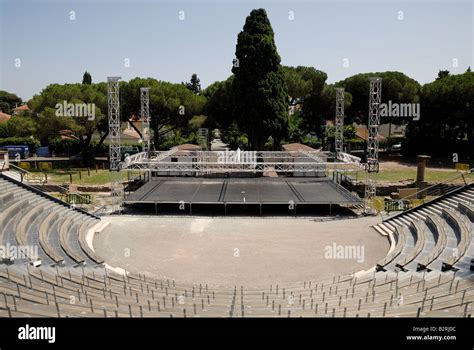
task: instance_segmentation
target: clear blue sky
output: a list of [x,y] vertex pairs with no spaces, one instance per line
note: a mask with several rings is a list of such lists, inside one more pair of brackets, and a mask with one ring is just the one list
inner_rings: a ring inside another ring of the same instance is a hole
[[[226,79],[230,74],[237,36],[243,25],[246,17],[253,8],[265,7],[274,30],[276,43],[283,64],[313,66],[328,73],[328,82],[332,83],[361,72],[395,70],[403,72],[422,83],[433,81],[439,69],[448,69],[454,74],[464,72],[469,65],[473,66],[474,46],[473,1],[289,1],[223,0],[219,1],[103,0],[0,0],[0,89],[15,93],[27,100],[51,83],[81,82],[85,69],[91,73],[94,82],[103,81],[110,75],[121,76],[125,81],[137,76],[176,82],[189,80],[192,73],[197,72],[204,87],[217,80]],[[21,67],[15,68],[15,58],[21,58]],[[348,58],[349,67],[343,67],[343,58]],[[179,11],[184,11],[185,19],[179,20]],[[75,20],[70,20],[70,11],[75,11]],[[295,19],[289,20],[289,11],[293,11]],[[124,61],[130,59],[130,67],[124,67]],[[453,59],[457,59],[459,66],[453,68]],[[403,11],[403,20],[398,20],[399,11]]]

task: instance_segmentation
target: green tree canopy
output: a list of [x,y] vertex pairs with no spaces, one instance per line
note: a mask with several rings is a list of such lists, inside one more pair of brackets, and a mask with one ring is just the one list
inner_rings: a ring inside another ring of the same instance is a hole
[[143,79],[137,77],[121,85],[121,111],[125,119],[133,115],[140,115],[140,87],[150,87],[150,107],[151,127],[156,148],[161,143],[161,139],[165,134],[178,129],[185,130],[189,127],[189,122],[193,116],[202,114],[205,105],[206,97],[194,94],[193,92],[181,84],[174,84],[150,78]]
[[458,154],[460,158],[473,157],[474,153],[474,72],[466,72],[458,75],[447,75],[423,86],[420,103],[421,115],[419,121],[410,121],[407,132],[408,142],[406,149],[406,153],[422,152],[442,154],[451,156],[453,152]]
[[215,123],[215,127],[220,128],[222,132],[225,132],[227,128],[231,125],[234,120],[233,115],[234,103],[234,99],[232,87],[232,82],[235,76],[231,75],[227,80],[213,83],[203,90],[203,94],[206,98],[206,104],[204,113]]
[[[335,116],[335,93],[334,86],[326,84],[327,77],[326,73],[311,67],[297,66],[299,67],[283,67],[291,105],[301,105],[300,113],[291,118],[290,123],[290,135],[289,140],[294,141],[301,139],[301,135],[308,133],[315,133],[319,137],[323,136],[324,127],[326,120],[333,120]],[[345,107],[347,108],[351,105],[352,98],[351,93],[345,92]]]
[[338,87],[344,87],[346,91],[352,95],[352,105],[346,109],[347,122],[351,122],[366,123],[368,114],[369,94],[369,77],[377,76],[382,78],[382,103],[386,103],[390,100],[396,103],[418,103],[420,98],[421,88],[420,84],[413,79],[400,72],[394,72],[389,71],[385,72],[363,73],[352,76],[335,84]]
[[22,99],[16,95],[15,94],[0,90],[0,111],[5,112],[3,113],[11,114],[13,109],[22,103]]
[[[39,95],[35,95],[28,103],[33,112],[32,118],[37,126],[36,136],[41,140],[42,144],[46,144],[51,139],[58,136],[60,131],[64,129],[69,130],[71,136],[78,141],[82,150],[83,161],[86,165],[90,165],[93,161],[93,150],[91,146],[92,135],[102,127],[106,126],[106,119],[103,111],[107,112],[107,106],[106,83],[99,84],[66,84],[62,85],[58,84],[52,84],[43,89]],[[64,102],[74,104],[87,104],[94,105],[95,115],[93,119],[83,116],[58,115],[58,111],[57,104],[64,104]]]

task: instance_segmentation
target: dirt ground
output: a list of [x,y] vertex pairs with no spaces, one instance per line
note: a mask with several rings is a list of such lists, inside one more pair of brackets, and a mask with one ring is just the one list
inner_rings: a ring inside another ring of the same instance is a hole
[[[318,222],[309,218],[232,218],[154,217],[123,216],[106,218],[111,224],[102,232],[96,235],[93,242],[95,250],[110,265],[123,268],[136,273],[142,273],[159,278],[168,278],[189,283],[207,283],[211,285],[228,286],[240,285],[247,286],[267,286],[273,283],[289,283],[328,278],[334,275],[369,269],[387,254],[389,247],[388,239],[379,235],[371,226],[378,222],[379,218],[369,217]],[[348,250],[342,255],[332,254],[341,247],[359,250]]]

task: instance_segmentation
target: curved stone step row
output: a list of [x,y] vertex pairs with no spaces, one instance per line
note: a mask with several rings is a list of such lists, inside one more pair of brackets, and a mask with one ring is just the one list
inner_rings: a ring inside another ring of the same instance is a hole
[[60,238],[61,246],[66,254],[77,264],[81,264],[85,263],[87,258],[80,248],[76,246],[77,242],[77,228],[79,220],[79,214],[75,214],[63,221],[60,227]]
[[51,237],[57,232],[53,228],[55,224],[59,221],[60,215],[63,213],[62,208],[56,208],[50,212],[40,225],[39,230],[39,242],[41,246],[47,255],[57,264],[63,264],[65,259],[62,251],[60,247],[56,247],[51,241]]
[[[33,221],[42,213],[44,212],[48,205],[50,210],[54,207],[53,203],[31,193],[26,192],[25,196],[29,201],[22,206],[22,211],[18,213],[14,219],[17,224],[7,228],[9,233],[5,239],[13,246],[27,246],[33,250],[24,251],[26,252],[35,253],[34,249],[40,249],[37,241],[35,237],[36,232],[30,232],[29,237],[27,234],[29,230],[37,231],[37,226],[33,225]],[[41,260],[50,263],[45,255],[42,251],[38,256],[31,256],[30,259],[35,260]]]
[[[3,210],[0,214],[0,243],[5,247],[16,247],[15,231],[17,224],[18,220],[14,220],[18,214],[25,214],[26,212],[25,208],[28,206],[29,200],[26,196],[25,198],[17,200],[13,200],[9,206]],[[14,258],[9,254],[9,249],[7,249],[6,255],[1,258],[6,259],[10,259]]]
[[[21,221],[18,225],[17,232],[16,231],[17,243],[21,246],[26,246],[31,249],[34,248],[35,252],[31,252],[33,256],[28,256],[31,261],[39,261],[43,264],[49,265],[54,263],[46,254],[40,244],[38,235],[40,226],[45,219],[45,218],[54,208],[54,203],[45,203],[41,201],[36,206],[28,205],[31,209],[29,213],[23,217]],[[26,217],[26,227],[24,226],[25,222]]]
[[462,230],[468,231],[466,235],[468,241],[470,238],[470,244],[468,244],[465,252],[456,263],[454,267],[459,270],[466,274],[472,274],[471,268],[472,264],[472,259],[474,259],[474,209],[474,205],[469,204],[465,204],[460,202],[458,206],[459,212],[463,214],[459,219],[462,220],[463,226]]
[[[417,212],[410,212],[377,225],[376,228],[379,232],[393,237],[398,235],[397,228],[403,228],[405,239],[405,245],[402,249],[401,253],[394,257],[392,253],[378,264],[378,269],[382,268],[381,264],[385,263],[384,269],[392,269],[396,267],[403,269],[422,269],[426,268],[431,264],[430,268],[443,269],[451,269],[456,259],[463,256],[470,244],[470,239],[465,239],[462,241],[458,238],[456,228],[449,227],[449,225],[444,225],[435,217],[444,217],[443,211],[453,211],[452,206],[455,204],[450,205],[443,204],[434,206],[433,208],[427,207]],[[429,226],[424,225],[421,220],[427,220]],[[461,244],[460,248],[457,244]],[[387,263],[392,257],[393,259]]]
[[83,215],[79,213],[73,215],[62,222],[59,229],[59,234],[61,246],[66,254],[73,260],[75,264],[102,264],[103,260],[99,258],[96,254],[88,249],[84,249],[85,246],[81,245],[81,237],[85,237],[86,231],[92,223],[96,223],[96,219],[88,218],[84,219]]
[[471,221],[472,222],[474,222],[474,204],[465,202],[459,202],[458,205],[458,210],[467,216]]
[[454,199],[468,203],[474,203],[474,189],[469,189],[466,191],[461,192],[463,193],[456,194],[453,196],[453,200]]
[[[394,253],[389,253],[388,258],[392,260],[383,259],[378,265],[379,271],[382,267],[386,270],[395,270],[399,269],[406,270],[416,270],[417,265],[414,261],[417,257],[425,251],[425,255],[434,245],[434,241],[432,235],[429,236],[420,218],[415,216],[408,220],[404,218],[398,218],[394,221],[386,222],[377,225],[380,231],[386,232],[392,240],[396,240],[398,243],[398,237],[402,231],[404,237],[405,243],[401,249],[400,254],[393,256]],[[383,262],[386,265],[382,266]]]
[[[460,252],[465,252],[466,237],[461,240],[462,236],[465,236],[466,232],[459,232],[459,228],[455,223],[451,217],[445,213],[453,213],[456,215],[454,208],[458,208],[453,205],[447,205],[445,202],[437,204],[433,210],[443,219],[445,230],[447,234],[447,240],[445,249],[435,262],[436,268],[440,268],[444,271],[452,268],[454,263],[460,258]],[[470,245],[470,242],[466,243]]]
[[407,234],[404,227],[400,226],[397,226],[394,231],[391,240],[395,243],[392,247],[388,254],[380,261],[376,265],[376,270],[382,270],[398,256],[400,255],[406,243],[407,238]]
[[[474,189],[469,188],[459,193],[447,197],[440,201],[411,212],[406,213],[390,219],[378,225],[378,231],[387,234],[397,235],[396,227],[405,227],[405,236],[408,237],[407,243],[400,254],[388,264],[386,268],[398,267],[404,269],[412,269],[416,267],[419,270],[427,268],[445,271],[452,268],[461,269],[469,268],[470,258],[474,252],[474,245],[471,238],[472,224],[472,205],[469,201],[474,198]],[[409,231],[413,235],[406,235]],[[462,264],[456,264],[462,260]]]
[[[14,194],[10,192],[2,195],[0,195],[0,212],[2,212],[4,207],[6,207],[10,201],[12,201],[14,198]],[[0,193],[4,193],[4,192],[0,190]]]
[[36,196],[35,200],[29,203],[27,207],[29,210],[26,214],[21,217],[15,231],[16,243],[20,246],[27,246],[36,250],[30,250],[30,253],[34,253],[35,256],[29,256],[30,260],[35,261],[41,261],[42,264],[55,264],[65,259],[55,259],[56,255],[51,253],[53,248],[48,246],[44,240],[45,234],[48,234],[48,218],[55,213],[57,213],[61,210],[67,210],[46,199]]
[[410,263],[415,260],[415,259],[423,250],[427,241],[425,228],[420,220],[413,220],[411,223],[411,227],[407,229],[412,233],[411,237],[413,237],[414,241],[414,245],[408,249],[404,252],[404,256],[400,257],[395,263],[396,267],[403,269]]
[[100,220],[92,218],[89,218],[83,222],[79,228],[78,232],[79,236],[79,243],[81,248],[94,263],[99,264],[104,264],[104,259],[102,258],[91,249],[87,243],[87,237],[89,230]]
[[[10,206],[0,213],[0,225],[3,217],[8,221],[15,221],[8,225],[3,224],[0,237],[4,243],[8,243],[12,246],[23,246],[34,247],[38,253],[36,257],[34,249],[29,251],[29,261],[39,261],[43,264],[51,265],[68,263],[77,264],[102,264],[103,260],[93,251],[88,246],[86,241],[87,231],[99,220],[81,213],[81,212],[69,209],[54,202],[0,178],[0,188],[8,193],[0,197],[0,206]],[[66,220],[70,216],[73,220]],[[52,230],[54,224],[56,229]]]
[[43,226],[40,230],[40,242],[44,247],[45,251],[56,264],[63,265],[67,264],[70,265],[74,265],[75,263],[65,252],[61,245],[60,236],[60,228],[62,224],[68,217],[71,213],[70,209],[60,208],[51,214],[51,216],[48,221],[43,222]]
[[443,215],[448,222],[453,226],[453,230],[456,234],[457,243],[456,248],[453,253],[448,259],[444,261],[444,269],[451,269],[466,253],[468,249],[471,244],[471,224],[468,225],[460,212],[450,208],[444,208],[443,211]]
[[424,269],[429,267],[430,269],[443,270],[443,260],[451,255],[453,251],[452,248],[453,241],[452,237],[448,239],[448,235],[451,236],[452,231],[448,230],[447,226],[440,216],[436,215],[428,216],[427,215],[426,222],[428,226],[433,233],[436,240],[436,243],[430,255],[424,260],[418,261],[419,265],[419,269]]
[[383,269],[390,270],[394,270],[398,268],[399,262],[404,261],[410,255],[413,250],[416,243],[417,238],[409,227],[405,226],[397,226],[395,232],[398,235],[402,234],[404,241],[404,243],[399,254],[389,263]]
[[424,239],[424,243],[422,249],[416,257],[411,261],[404,266],[405,269],[413,271],[417,271],[425,267],[418,262],[432,261],[430,257],[436,245],[437,241],[437,234],[432,231],[426,222],[426,218],[418,218],[412,222],[416,229],[418,235],[423,235]]
[[[434,235],[430,229],[426,230],[426,227],[420,219],[416,218],[411,221],[397,219],[396,221],[389,223],[384,223],[385,230],[390,230],[393,238],[399,244],[405,242],[402,247],[398,247],[398,249],[393,249],[382,261],[378,263],[378,269],[391,270],[401,269],[404,270],[420,270],[419,261],[423,264],[429,264],[439,255],[433,249],[444,248],[443,242],[437,240],[437,230]],[[403,236],[402,240],[399,239],[401,233]]]

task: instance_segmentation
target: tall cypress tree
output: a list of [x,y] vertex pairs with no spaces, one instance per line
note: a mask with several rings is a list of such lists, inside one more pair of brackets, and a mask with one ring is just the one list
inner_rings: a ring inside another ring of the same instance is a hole
[[90,73],[86,71],[83,76],[83,79],[82,84],[84,84],[91,85],[92,83],[92,78]]
[[234,112],[240,129],[248,135],[250,147],[255,150],[262,150],[267,139],[272,136],[274,143],[274,148],[278,148],[280,141],[288,135],[288,96],[280,60],[274,40],[274,33],[266,13],[265,9],[252,10],[245,23],[243,30],[239,34],[236,49],[236,56],[232,70],[234,76],[232,88],[235,99],[235,107]]

